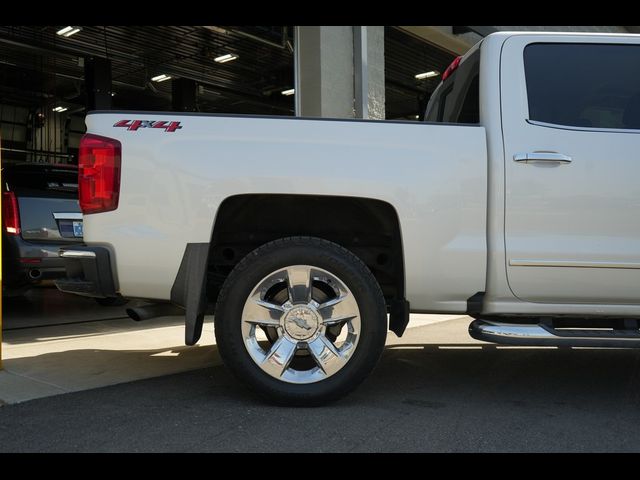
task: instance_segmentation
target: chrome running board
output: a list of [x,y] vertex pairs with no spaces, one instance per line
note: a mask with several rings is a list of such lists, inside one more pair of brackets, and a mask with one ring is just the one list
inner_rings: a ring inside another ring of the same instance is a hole
[[640,347],[640,329],[630,329],[557,329],[544,324],[524,324],[504,323],[491,320],[475,319],[469,327],[469,333],[474,339],[501,344],[525,346],[554,346],[587,347],[634,348]]

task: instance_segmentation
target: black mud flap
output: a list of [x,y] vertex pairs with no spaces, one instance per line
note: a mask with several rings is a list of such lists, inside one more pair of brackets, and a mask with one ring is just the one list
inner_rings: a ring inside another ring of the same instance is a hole
[[207,266],[209,251],[209,243],[189,243],[186,247],[177,275],[171,290],[171,302],[185,308],[185,345],[195,345],[200,338],[202,332],[203,322],[207,304],[206,291]]
[[389,324],[389,329],[399,337],[401,338],[409,322],[410,309],[410,305],[408,301],[404,299],[394,300],[390,303],[389,310],[390,317]]

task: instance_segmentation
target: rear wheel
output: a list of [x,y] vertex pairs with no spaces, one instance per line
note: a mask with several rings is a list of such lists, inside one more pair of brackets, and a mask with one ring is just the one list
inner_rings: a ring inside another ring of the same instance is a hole
[[235,375],[259,393],[276,403],[305,406],[316,405],[342,397],[362,382],[375,366],[383,350],[386,337],[386,308],[381,290],[372,274],[359,258],[337,244],[311,237],[292,237],[274,241],[259,248],[243,259],[228,277],[219,296],[215,316],[215,330],[219,351],[225,363]]

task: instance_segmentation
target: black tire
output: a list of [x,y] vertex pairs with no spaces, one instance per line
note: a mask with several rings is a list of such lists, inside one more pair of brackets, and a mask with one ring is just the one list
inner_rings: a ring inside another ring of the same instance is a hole
[[[224,363],[236,377],[270,402],[290,406],[317,406],[342,397],[357,387],[374,369],[384,349],[387,327],[386,307],[382,292],[375,278],[365,264],[351,252],[334,243],[314,237],[289,237],[276,240],[262,246],[250,253],[238,263],[226,280],[219,294],[214,317],[217,345]],[[355,351],[344,367],[328,378],[314,383],[294,384],[279,380],[267,374],[253,361],[246,348],[241,333],[241,320],[244,304],[254,287],[266,276],[278,269],[297,264],[306,264],[321,268],[335,275],[347,286],[355,298],[360,311],[361,327],[359,342]]]
[[97,303],[102,306],[122,306],[126,305],[129,301],[127,298],[121,297],[108,297],[106,298],[93,298]]

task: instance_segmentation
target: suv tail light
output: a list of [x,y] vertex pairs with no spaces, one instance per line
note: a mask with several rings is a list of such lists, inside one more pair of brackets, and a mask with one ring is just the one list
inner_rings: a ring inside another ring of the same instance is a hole
[[18,203],[14,192],[10,191],[8,192],[3,192],[2,205],[2,211],[4,226],[5,229],[8,234],[19,235],[21,230],[20,225],[20,221]]
[[121,143],[114,139],[85,133],[81,140],[79,150],[78,173],[79,205],[84,214],[103,212],[114,210],[118,207],[121,169]]

